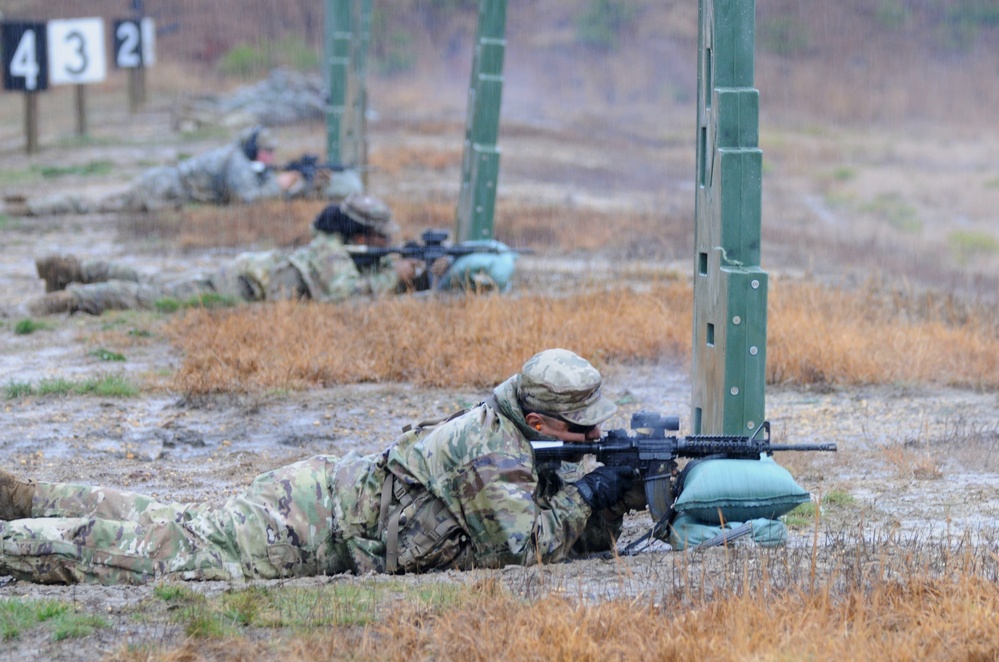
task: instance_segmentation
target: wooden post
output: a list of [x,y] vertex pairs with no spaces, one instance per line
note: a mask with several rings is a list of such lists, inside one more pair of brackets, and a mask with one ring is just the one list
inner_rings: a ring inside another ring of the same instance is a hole
[[81,84],[75,85],[76,115],[76,131],[78,136],[82,137],[87,134],[87,125],[86,104],[85,85]]
[[25,91],[25,121],[26,151],[29,155],[37,152],[39,148],[38,133],[38,103],[37,92],[33,91]]

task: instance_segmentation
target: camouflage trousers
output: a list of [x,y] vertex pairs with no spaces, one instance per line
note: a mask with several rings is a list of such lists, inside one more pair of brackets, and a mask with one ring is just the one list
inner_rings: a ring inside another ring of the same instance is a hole
[[146,496],[106,488],[56,483],[38,483],[29,520],[0,521],[0,573],[40,583],[74,583],[133,584],[166,577],[185,579],[268,579],[342,573],[351,570],[347,548],[333,537],[333,500],[329,481],[339,459],[333,456],[318,456],[259,475],[244,492],[221,505],[160,503]]

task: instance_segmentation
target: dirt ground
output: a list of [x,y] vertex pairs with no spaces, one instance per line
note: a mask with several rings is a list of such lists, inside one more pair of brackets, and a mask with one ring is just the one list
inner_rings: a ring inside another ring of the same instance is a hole
[[[381,450],[410,420],[447,413],[480,400],[486,393],[467,389],[420,389],[400,383],[347,385],[303,392],[220,398],[192,406],[164,387],[136,398],[30,397],[0,401],[0,466],[42,481],[78,481],[144,492],[164,500],[195,501],[221,499],[241,489],[256,473],[312,455]],[[911,537],[929,548],[947,548],[963,535],[992,540],[990,526],[999,514],[999,394],[904,385],[844,390],[770,389],[766,408],[778,443],[838,442],[838,454],[781,455],[777,458],[815,498],[842,491],[854,498],[848,506],[826,507],[818,535],[810,528],[793,529],[784,555],[805,564],[814,548],[827,568],[856,546],[844,543],[892,534]],[[50,327],[26,336],[12,332],[27,300],[45,291],[34,270],[34,257],[54,251],[121,259],[146,272],[204,267],[226,255],[217,251],[178,251],[126,237],[122,218],[112,215],[18,216],[9,207],[0,230],[0,382],[32,382],[56,377],[75,378],[122,371],[148,384],[161,384],[182,358],[156,333],[121,349],[128,361],[111,365],[92,355],[104,328],[137,324],[134,314],[50,318]],[[514,133],[505,145],[502,195],[566,200],[579,205],[652,207],[660,204],[680,216],[693,210],[684,145],[640,144],[629,138],[531,131],[529,140]],[[625,595],[664,595],[702,582],[704,567],[723,582],[731,555],[753,551],[715,550],[696,555],[673,552],[657,542],[639,556],[612,560],[584,560],[542,568],[439,574],[405,579],[410,582],[467,582],[494,575],[522,595],[554,590],[590,600]],[[171,626],[142,624],[129,614],[150,597],[151,588],[42,587],[0,577],[0,597],[58,597],[108,616],[114,626],[80,641],[56,643],[32,635],[4,644],[0,658],[97,659],[129,642],[166,643],[178,634]],[[608,427],[627,427],[629,413],[642,408],[680,415],[684,431],[689,420],[690,380],[688,367],[666,361],[655,365],[612,367],[605,376],[609,396],[625,404]],[[825,209],[821,178],[802,175],[777,184],[765,204],[778,211],[780,235],[807,224],[816,237],[850,233],[865,247],[888,230],[872,228],[861,213]],[[212,146],[214,137],[198,142],[169,144],[150,156],[147,143],[80,149],[52,147],[26,161],[36,163],[108,159],[117,164],[113,175],[98,182],[67,177],[58,186],[95,195],[121,186],[149,160]],[[458,181],[450,172],[432,181],[425,178],[392,183],[424,195],[454,195]],[[120,117],[122,129],[139,138],[167,129],[169,114],[151,112],[140,118]],[[514,288],[539,282],[558,256],[535,255],[522,258]],[[373,126],[375,148],[428,140],[400,124],[381,133]],[[790,247],[775,240],[773,273],[831,266],[800,257],[779,263]],[[309,126],[284,129],[289,152],[314,142],[322,127]],[[611,145],[620,164],[626,154],[637,155],[611,182],[604,170],[579,164],[605,163]],[[9,142],[0,149],[0,171],[23,169],[27,158]],[[4,187],[3,195],[40,195],[52,190],[46,181]],[[645,513],[628,517],[625,544],[643,534],[651,522]],[[561,269],[591,269],[599,255],[560,261]],[[663,155],[661,187],[655,186],[656,172],[642,165]],[[895,159],[917,158],[918,144],[893,151]],[[929,190],[920,213],[943,209]],[[195,588],[208,593],[226,590],[224,583],[205,583]],[[775,144],[776,162],[790,158],[788,148]],[[558,175],[557,163],[576,165],[575,174]],[[806,150],[835,149],[813,138]],[[965,225],[978,227],[983,217],[966,215]],[[632,168],[646,173],[632,181],[626,174]],[[311,583],[355,580],[320,578]],[[986,158],[968,150],[965,159]],[[863,261],[843,266],[864,269]]]

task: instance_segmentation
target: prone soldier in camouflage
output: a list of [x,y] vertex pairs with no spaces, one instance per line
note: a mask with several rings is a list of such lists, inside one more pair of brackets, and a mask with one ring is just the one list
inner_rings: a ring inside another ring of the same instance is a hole
[[250,203],[260,199],[279,198],[283,192],[281,185],[271,166],[277,142],[268,128],[258,126],[245,130],[236,142],[184,160],[175,166],[163,166],[150,169],[138,177],[124,197],[123,207],[137,211],[148,211],[193,202],[217,204]]
[[607,512],[617,512],[631,485],[631,476],[617,469],[601,467],[542,495],[530,440],[549,439],[577,442],[599,438],[601,425],[617,407],[601,392],[601,375],[588,361],[565,349],[551,349],[529,358],[520,372],[497,386],[485,401],[442,422],[419,424],[405,432],[384,452],[372,455],[318,456],[259,475],[244,492],[220,505],[159,503],[147,497],[106,488],[24,481],[0,469],[0,574],[43,583],[140,583],[160,578],[205,579],[269,579],[354,572],[415,572],[449,568],[491,567],[562,560],[589,527],[605,528]]
[[45,281],[48,294],[28,304],[28,313],[35,315],[81,312],[98,315],[107,310],[154,307],[157,301],[165,299],[184,300],[206,294],[212,294],[249,301],[301,298],[334,302],[358,295],[376,296],[403,290],[414,277],[412,261],[387,258],[363,273],[357,268],[345,246],[349,244],[387,245],[398,226],[392,221],[390,208],[382,201],[372,195],[352,194],[336,205],[331,205],[316,218],[312,242],[289,253],[278,251],[247,252],[213,272],[164,277],[144,277],[128,266],[101,260],[80,260],[71,255],[52,255],[36,260],[38,275]]

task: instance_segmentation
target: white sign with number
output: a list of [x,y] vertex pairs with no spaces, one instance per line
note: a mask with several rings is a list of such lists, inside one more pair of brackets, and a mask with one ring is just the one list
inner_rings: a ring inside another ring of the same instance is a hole
[[151,17],[143,17],[141,21],[142,49],[142,56],[143,66],[147,68],[155,65],[155,39],[156,33],[154,21]]
[[85,18],[83,19],[59,20],[49,21],[47,25],[49,76],[51,84],[75,84],[102,82],[107,78],[107,63],[104,36],[104,24],[102,18]]
[[146,17],[140,21],[130,20],[115,21],[114,35],[115,65],[120,68],[130,68],[151,67],[155,62],[155,25],[153,19]]

